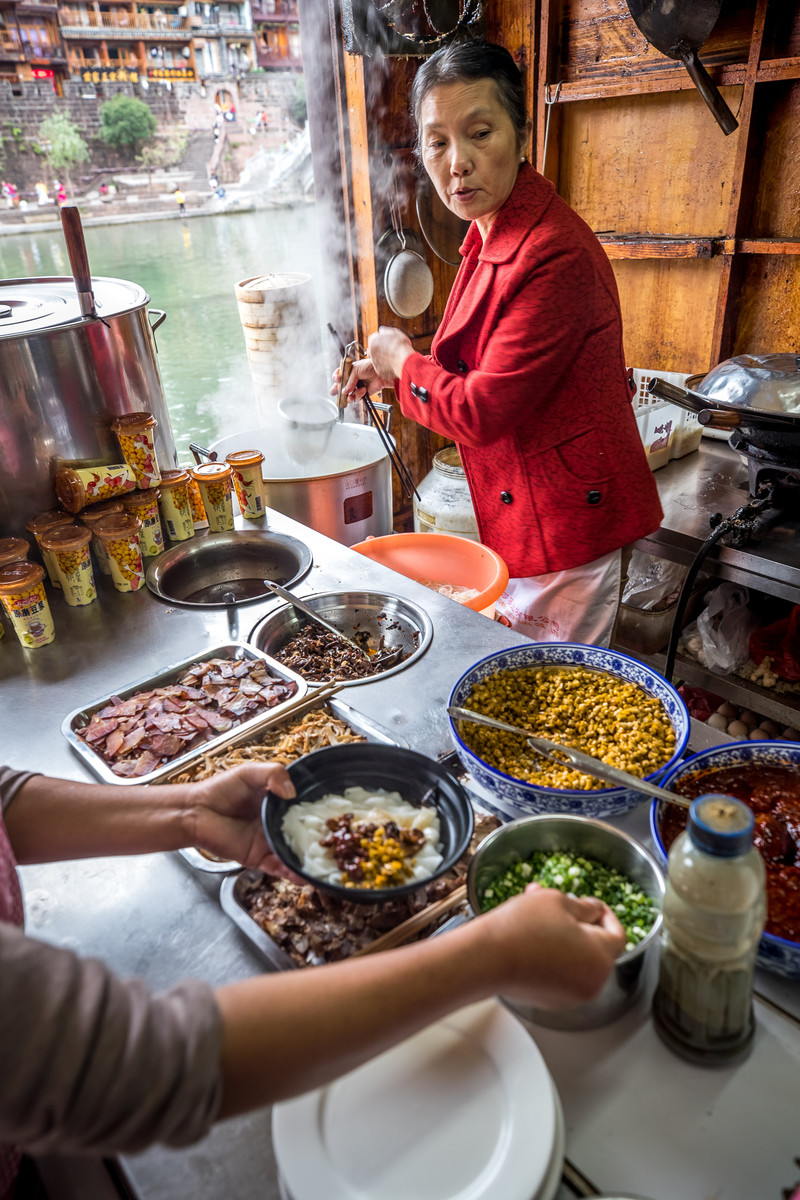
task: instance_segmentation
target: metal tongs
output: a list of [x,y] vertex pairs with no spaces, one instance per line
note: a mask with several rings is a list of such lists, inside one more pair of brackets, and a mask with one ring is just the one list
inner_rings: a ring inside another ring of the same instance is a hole
[[521,735],[538,755],[558,765],[565,766],[565,760],[582,773],[615,785],[633,789],[655,798],[664,800],[688,808],[691,802],[683,797],[612,766],[581,751],[533,735],[527,730],[458,706],[448,706],[450,717]]
[[[412,495],[420,498],[409,470],[400,455],[389,433],[387,426],[382,419],[369,395],[365,392],[363,399],[368,414],[379,435],[397,475],[404,493],[410,499]],[[342,422],[347,404],[343,391],[353,367],[356,356],[367,357],[367,352],[359,342],[353,341],[345,346],[335,329],[329,322],[327,328],[337,344],[341,355],[337,396],[338,420]]]

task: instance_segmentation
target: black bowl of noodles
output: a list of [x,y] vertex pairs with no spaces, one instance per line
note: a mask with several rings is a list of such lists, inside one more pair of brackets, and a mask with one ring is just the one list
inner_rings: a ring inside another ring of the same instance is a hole
[[374,903],[413,893],[451,869],[467,850],[473,833],[474,814],[468,795],[460,783],[439,763],[411,749],[373,743],[356,743],[323,748],[297,760],[287,768],[297,794],[288,800],[268,791],[262,805],[262,823],[268,843],[282,863],[308,883],[343,901]]

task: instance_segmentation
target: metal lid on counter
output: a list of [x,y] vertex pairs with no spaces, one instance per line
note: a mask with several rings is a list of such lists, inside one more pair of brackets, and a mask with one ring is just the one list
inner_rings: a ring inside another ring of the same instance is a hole
[[[59,277],[23,278],[0,280],[0,338],[22,336],[87,322],[82,314],[74,279],[70,276]],[[114,278],[92,277],[92,287],[98,316],[106,319],[145,305],[150,301],[146,291],[135,283]]]

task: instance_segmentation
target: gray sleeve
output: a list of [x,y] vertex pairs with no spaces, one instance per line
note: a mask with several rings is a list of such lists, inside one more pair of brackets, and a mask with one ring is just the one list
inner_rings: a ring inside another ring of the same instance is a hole
[[5,812],[11,802],[27,780],[34,776],[38,772],[20,771],[0,764],[0,811]]
[[206,1135],[218,1112],[221,1095],[220,1057],[221,1019],[211,987],[191,980],[159,995],[151,995],[141,980],[122,981],[100,962],[35,940],[6,922],[0,925],[0,1139],[34,1153],[53,1150],[107,1154],[136,1152],[157,1141],[178,1148]]

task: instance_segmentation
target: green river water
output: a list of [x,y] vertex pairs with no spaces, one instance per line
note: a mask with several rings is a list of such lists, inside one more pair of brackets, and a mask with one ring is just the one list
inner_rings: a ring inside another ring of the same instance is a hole
[[[91,273],[133,281],[148,291],[151,307],[166,310],[167,318],[156,334],[159,364],[175,440],[182,461],[188,457],[188,442],[194,440],[206,445],[222,434],[259,425],[233,284],[242,279],[271,272],[302,271],[312,275],[321,313],[322,287],[320,247],[314,206],[201,216],[187,221],[171,220],[84,228]],[[70,275],[69,262],[60,230],[0,237],[0,274],[3,278]]]

